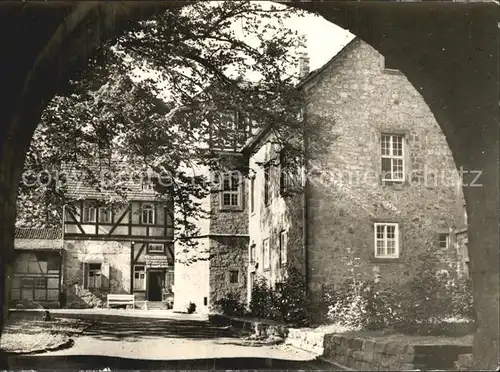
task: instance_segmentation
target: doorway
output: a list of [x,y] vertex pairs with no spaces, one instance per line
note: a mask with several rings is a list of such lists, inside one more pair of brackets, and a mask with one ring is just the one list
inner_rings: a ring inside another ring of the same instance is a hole
[[165,278],[165,270],[156,270],[152,271],[148,271],[148,280],[147,301],[162,301],[162,290],[164,286]]

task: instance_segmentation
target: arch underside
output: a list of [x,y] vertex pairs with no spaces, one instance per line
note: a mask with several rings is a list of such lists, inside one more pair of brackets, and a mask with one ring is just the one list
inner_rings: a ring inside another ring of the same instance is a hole
[[[463,3],[441,2],[406,3],[382,2],[334,2],[312,1],[286,4],[314,12],[350,31],[375,48],[401,70],[426,101],[444,132],[458,168],[465,169],[464,181],[467,185],[481,172],[476,187],[464,187],[469,223],[469,243],[471,267],[479,319],[479,329],[474,348],[476,368],[490,368],[498,366],[498,322],[499,202],[498,181],[499,177],[498,56],[498,34],[499,8],[495,3]],[[133,2],[84,2],[71,6],[66,3],[9,3],[0,5],[0,44],[3,50],[0,67],[4,103],[0,106],[0,236],[2,268],[0,288],[5,289],[4,276],[8,272],[13,243],[13,226],[15,219],[16,192],[25,154],[44,107],[57,91],[58,87],[86,65],[88,59],[102,43],[122,33],[132,21],[143,19],[165,8],[183,6],[186,2]]]

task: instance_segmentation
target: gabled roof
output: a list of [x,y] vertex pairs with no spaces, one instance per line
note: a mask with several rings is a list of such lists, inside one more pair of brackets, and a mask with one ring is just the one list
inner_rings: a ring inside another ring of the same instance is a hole
[[34,240],[32,239],[41,240],[57,240],[62,239],[62,228],[15,228],[15,239],[29,239]]
[[143,188],[142,178],[151,177],[150,179],[154,178],[155,173],[148,169],[139,165],[123,161],[112,162],[112,166],[107,167],[104,165],[93,164],[88,166],[99,181],[101,188],[90,184],[85,178],[84,171],[75,167],[74,165],[67,164],[63,167],[62,172],[66,177],[66,196],[71,199],[92,199],[101,200],[111,198],[119,198],[120,194],[116,192],[117,187],[121,189],[128,200],[139,200],[143,201],[166,200],[165,196],[159,194],[153,190]]
[[359,40],[357,37],[355,37],[350,41],[338,52],[327,62],[322,66],[316,70],[312,71],[302,80],[301,80],[297,86],[297,89],[301,89],[307,84],[311,82],[316,78],[324,71],[339,59],[339,57],[345,54],[347,50],[351,49]]
[[[298,83],[296,88],[299,90],[303,88],[307,84],[315,80],[324,71],[335,62],[337,61],[339,57],[346,53],[347,50],[352,48],[355,43],[359,40],[357,37],[355,37],[350,41],[338,52],[327,62],[322,66],[316,70],[312,71],[304,78]],[[260,129],[253,138],[249,139],[246,144],[242,147],[240,151],[243,152],[252,151],[267,135],[272,128],[270,124]]]

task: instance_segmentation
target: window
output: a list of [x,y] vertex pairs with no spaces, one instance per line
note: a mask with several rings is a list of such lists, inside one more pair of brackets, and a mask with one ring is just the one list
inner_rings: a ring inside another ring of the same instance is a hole
[[442,233],[440,234],[439,235],[439,247],[445,249],[447,249],[449,246],[449,239],[450,237],[448,233]]
[[399,225],[395,223],[375,223],[375,258],[399,258]]
[[291,156],[288,150],[283,148],[280,152],[280,191],[283,196],[295,190],[297,190],[300,183],[300,177],[299,158],[295,156]]
[[264,239],[263,244],[263,269],[265,270],[269,270],[270,268],[270,254],[269,243],[269,239]]
[[404,137],[401,135],[396,135],[382,134],[381,139],[381,143],[382,181],[395,181],[400,182],[404,181],[404,147],[403,149]]
[[47,278],[43,277],[25,277],[21,278],[21,288],[24,289],[46,289],[47,287]]
[[237,270],[231,270],[229,273],[229,281],[231,284],[235,284],[239,282],[239,271]]
[[267,206],[269,204],[270,198],[270,164],[266,164],[264,167],[264,204]]
[[150,243],[148,246],[148,253],[163,253],[165,250],[164,244],[162,243]]
[[279,255],[281,265],[285,265],[287,262],[287,250],[288,236],[288,232],[286,231],[281,231],[280,236],[280,247],[279,245],[280,251],[280,257]]
[[47,270],[50,271],[58,271],[59,269],[59,256],[52,254],[53,255],[49,255],[47,261]]
[[146,282],[145,277],[146,275],[145,270],[145,266],[143,265],[134,265],[134,272],[133,289],[136,290],[145,290],[146,288]]
[[92,263],[88,265],[88,281],[87,281],[89,290],[90,289],[94,288],[101,288],[102,281],[101,264],[98,264]]
[[250,212],[252,213],[254,212],[254,208],[255,200],[254,202],[255,194],[254,196],[255,188],[255,177],[252,177],[250,180]]
[[110,209],[104,207],[100,207],[102,208],[99,208],[99,222],[102,223],[111,223],[112,216],[111,211]]
[[221,209],[228,208],[239,208],[241,205],[241,177],[238,171],[233,171],[224,174],[222,178],[221,201]]
[[83,208],[82,222],[95,222],[96,218],[96,210],[94,206],[90,205],[84,205]]
[[141,215],[141,223],[144,224],[154,224],[155,214],[155,209],[153,205],[151,204],[145,204],[142,206]]
[[255,243],[252,243],[250,246],[250,253],[249,257],[250,261],[251,264],[255,264],[256,260],[256,247]]

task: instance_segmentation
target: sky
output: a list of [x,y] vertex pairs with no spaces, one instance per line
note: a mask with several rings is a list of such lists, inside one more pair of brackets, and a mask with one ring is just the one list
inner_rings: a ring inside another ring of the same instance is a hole
[[[310,13],[304,16],[294,16],[284,22],[284,25],[292,30],[297,31],[307,38],[306,49],[310,62],[310,71],[316,70],[326,63],[355,37],[348,31],[324,19],[323,17]],[[233,28],[237,36],[241,34],[241,38],[250,43],[252,36],[244,35],[238,25],[234,23]],[[160,83],[159,84],[163,91],[161,95],[165,99],[169,96],[167,85]],[[270,2],[259,1],[259,5],[266,7],[273,5],[280,7],[286,7],[283,5]],[[139,80],[143,77],[151,77],[151,75],[142,71],[133,71],[140,76]],[[271,19],[266,22],[272,22]]]

